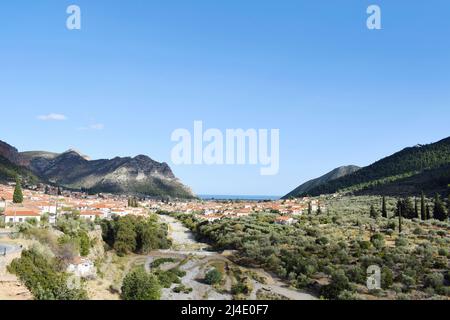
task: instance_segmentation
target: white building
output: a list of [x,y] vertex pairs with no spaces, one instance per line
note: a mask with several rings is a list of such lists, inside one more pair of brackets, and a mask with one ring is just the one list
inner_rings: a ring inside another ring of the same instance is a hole
[[23,223],[31,219],[35,219],[39,222],[41,218],[40,214],[37,212],[32,210],[26,209],[15,209],[11,208],[13,209],[7,209],[4,215],[5,219],[5,223]]
[[69,273],[75,274],[77,276],[81,278],[89,278],[96,277],[96,268],[93,262],[87,259],[80,258],[76,258],[68,267],[66,271]]
[[103,218],[103,213],[100,211],[86,210],[80,212],[80,217],[87,220],[94,221],[95,221],[96,217]]

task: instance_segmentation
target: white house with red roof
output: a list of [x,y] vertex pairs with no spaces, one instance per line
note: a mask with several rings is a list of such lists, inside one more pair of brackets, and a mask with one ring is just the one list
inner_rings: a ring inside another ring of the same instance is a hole
[[291,225],[297,222],[298,221],[289,216],[280,216],[275,219],[275,223],[283,225]]
[[31,219],[35,219],[39,222],[41,218],[41,216],[37,210],[22,208],[10,208],[5,211],[4,215],[5,223],[23,223]]
[[103,218],[103,214],[101,211],[89,210],[82,210],[84,211],[80,211],[80,218],[87,219],[85,220],[95,221],[96,217],[101,218]]

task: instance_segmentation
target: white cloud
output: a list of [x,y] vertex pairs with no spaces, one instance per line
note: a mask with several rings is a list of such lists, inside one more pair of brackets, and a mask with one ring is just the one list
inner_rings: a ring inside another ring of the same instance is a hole
[[105,126],[103,125],[105,124],[97,123],[99,124],[94,124],[89,126],[90,129],[95,130],[103,130]]
[[45,121],[62,121],[67,120],[67,118],[66,116],[62,114],[51,113],[46,115],[41,115],[37,117],[38,120]]
[[77,130],[79,130],[83,131],[92,130],[98,130],[96,131],[103,130],[105,127],[105,125],[100,123],[95,123],[97,124],[93,124],[86,127],[82,127]]

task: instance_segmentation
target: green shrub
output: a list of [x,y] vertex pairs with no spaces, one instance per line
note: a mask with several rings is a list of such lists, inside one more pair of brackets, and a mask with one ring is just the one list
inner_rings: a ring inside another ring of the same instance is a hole
[[343,291],[347,291],[351,290],[351,287],[348,279],[342,270],[339,270],[332,275],[331,282],[330,284],[322,288],[321,293],[322,296],[327,299],[333,300],[337,300]]
[[147,273],[143,268],[139,268],[129,273],[124,279],[121,290],[121,296],[123,300],[159,300],[161,297],[161,287],[156,276],[152,274]]
[[20,258],[13,260],[8,269],[9,272],[17,275],[37,300],[83,300],[87,299],[87,294],[83,288],[69,288],[68,283],[68,275],[64,273],[58,272],[56,268],[57,264],[53,258],[46,257],[35,249],[24,250]]
[[425,276],[424,281],[424,285],[425,287],[429,287],[435,289],[439,289],[443,286],[444,282],[444,275],[440,273],[433,273]]
[[217,284],[221,282],[223,277],[221,272],[220,272],[215,268],[213,268],[206,273],[205,278],[205,282],[208,284],[213,285]]

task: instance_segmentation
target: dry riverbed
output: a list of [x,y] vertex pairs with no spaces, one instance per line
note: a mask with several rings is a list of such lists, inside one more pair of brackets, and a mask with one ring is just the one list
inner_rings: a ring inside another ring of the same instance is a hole
[[[162,258],[173,258],[180,262],[159,266],[166,269],[177,267],[181,270],[187,273],[181,280],[184,287],[193,289],[191,293],[176,293],[172,290],[179,285],[174,284],[171,288],[163,289],[163,293],[162,300],[230,300],[234,298],[231,289],[232,285],[236,280],[234,272],[251,275],[251,279],[253,290],[245,298],[249,300],[257,300],[257,296],[258,292],[263,292],[268,295],[272,296],[276,296],[281,299],[300,300],[313,300],[317,298],[309,294],[289,287],[279,279],[270,274],[259,269],[254,269],[238,266],[229,259],[226,254],[212,251],[208,244],[197,242],[191,231],[184,227],[180,222],[173,218],[168,216],[160,216],[161,221],[169,225],[169,236],[173,242],[173,247],[169,250],[162,250],[152,253],[147,260],[145,266],[147,270],[151,270],[151,263],[157,259]],[[221,285],[213,287],[203,282],[205,275],[214,266],[224,273],[224,279]]]

